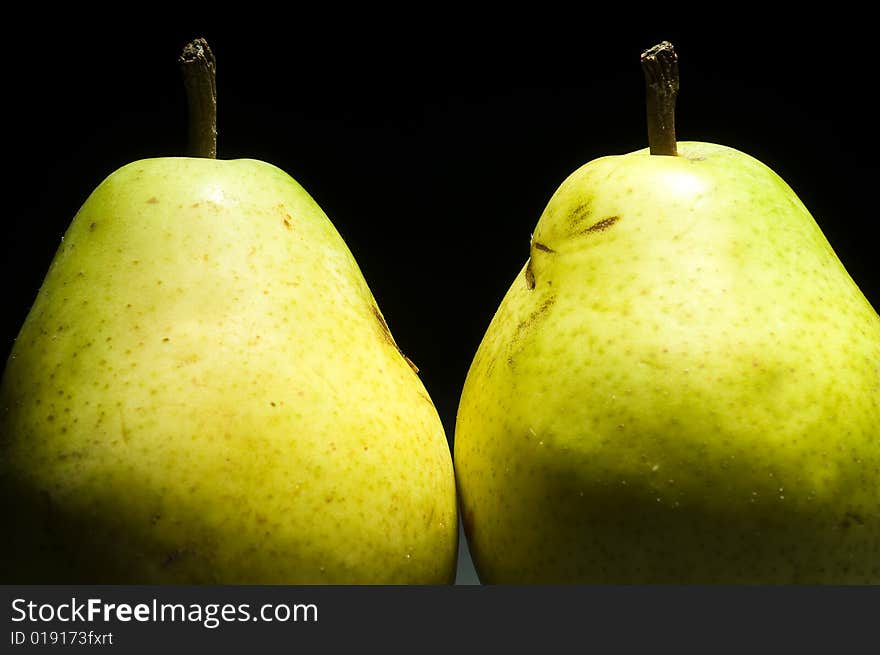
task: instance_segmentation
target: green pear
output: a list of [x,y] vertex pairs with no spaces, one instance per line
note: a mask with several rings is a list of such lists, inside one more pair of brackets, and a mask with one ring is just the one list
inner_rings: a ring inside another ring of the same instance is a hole
[[322,210],[298,183],[278,168],[260,161],[165,158],[134,162],[115,172],[92,193],[71,223],[11,353],[0,392],[0,474],[6,532],[0,543],[0,577],[4,582],[304,584],[319,583],[448,583],[454,580],[457,549],[457,509],[451,455],[436,409],[410,364],[399,351],[351,253]]
[[576,170],[554,193],[534,230],[529,259],[512,284],[481,342],[465,382],[457,418],[454,455],[464,524],[478,574],[488,583],[880,583],[880,318],[847,273],[807,209],[783,180],[756,159],[730,148],[706,143],[678,142],[678,156],[652,155],[648,150],[597,159]]

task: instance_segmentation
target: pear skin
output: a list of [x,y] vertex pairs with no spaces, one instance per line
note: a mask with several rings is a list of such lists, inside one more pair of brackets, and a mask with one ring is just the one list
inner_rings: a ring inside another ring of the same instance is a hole
[[300,185],[279,169],[260,161],[165,158],[138,161],[116,171],[93,192],[72,222],[13,348],[0,389],[0,474],[7,531],[0,543],[0,577],[5,582],[278,584],[449,583],[454,579],[457,545],[457,509],[451,455],[438,415],[420,380],[399,351],[351,253],[325,214]]
[[644,151],[598,159],[575,171],[552,196],[534,232],[528,261],[512,284],[485,335],[469,371],[458,410],[454,455],[465,528],[479,576],[488,583],[880,583],[880,318],[852,280],[806,208],[782,179],[754,158],[727,147],[679,141],[679,156],[653,156]]

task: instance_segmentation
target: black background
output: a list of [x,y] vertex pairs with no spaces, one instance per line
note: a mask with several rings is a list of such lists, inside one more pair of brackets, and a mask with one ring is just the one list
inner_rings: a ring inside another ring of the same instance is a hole
[[152,8],[122,20],[111,13],[52,15],[52,27],[35,18],[7,22],[3,44],[5,103],[3,237],[4,317],[1,346],[8,353],[62,235],[79,206],[104,177],[132,159],[184,154],[186,109],[176,58],[187,39],[205,35],[218,59],[219,157],[250,157],[271,162],[294,176],[327,212],[356,258],[400,346],[416,363],[452,439],[458,397],[471,359],[498,303],[526,258],[530,233],[550,195],[571,171],[598,156],[628,152],[646,146],[640,51],[664,38],[673,41],[680,55],[679,139],[723,143],[754,155],[786,179],[813,214],[845,266],[874,307],[880,307],[880,275],[874,259],[877,181],[876,77],[865,16],[790,16],[770,25],[765,15],[690,14],[678,8],[663,19],[643,16],[632,6],[624,16],[605,17],[585,6],[577,10],[535,6],[520,14],[477,15],[474,8],[421,5],[383,13],[374,6],[355,16],[336,6],[318,16],[292,4],[286,14],[247,12],[193,20]]

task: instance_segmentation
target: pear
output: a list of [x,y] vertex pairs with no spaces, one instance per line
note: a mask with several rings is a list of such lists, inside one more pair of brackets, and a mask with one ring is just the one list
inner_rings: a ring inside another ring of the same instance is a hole
[[464,525],[478,573],[488,583],[837,583],[880,583],[880,318],[845,270],[810,213],[784,181],[759,161],[729,146],[673,140],[676,156],[641,151],[596,159],[571,174],[554,193],[534,230],[528,260],[505,296],[480,345],[466,379],[457,416],[454,455]]
[[397,347],[352,254],[321,208],[292,177],[261,161],[170,157],[136,161],[112,173],[89,197],[73,219],[15,343],[0,388],[0,471],[6,532],[0,543],[0,579],[7,582],[278,584],[449,583],[454,579],[457,549],[457,510],[451,455],[438,414],[412,366]]

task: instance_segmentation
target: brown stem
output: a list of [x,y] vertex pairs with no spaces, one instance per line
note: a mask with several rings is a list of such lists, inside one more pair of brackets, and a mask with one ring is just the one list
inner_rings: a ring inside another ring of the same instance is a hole
[[675,131],[675,104],[679,83],[677,56],[672,45],[666,40],[641,53],[641,62],[646,82],[646,98],[649,146],[651,155],[677,155]]
[[189,154],[194,157],[217,158],[216,97],[216,60],[205,38],[198,38],[187,44],[180,55],[179,60],[185,84],[189,111],[188,138]]

